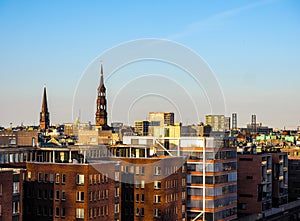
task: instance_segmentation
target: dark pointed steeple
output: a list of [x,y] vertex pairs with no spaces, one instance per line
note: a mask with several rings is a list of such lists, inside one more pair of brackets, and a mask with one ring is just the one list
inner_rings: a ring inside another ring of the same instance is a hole
[[103,67],[101,63],[100,78],[100,83],[98,88],[97,107],[95,121],[96,119],[96,126],[107,126],[107,112],[106,108],[107,104],[106,99],[106,89],[104,85],[103,71]]
[[48,129],[50,125],[49,113],[48,111],[47,98],[46,89],[46,85],[44,85],[44,89],[42,102],[42,106],[40,114],[40,129],[43,130]]

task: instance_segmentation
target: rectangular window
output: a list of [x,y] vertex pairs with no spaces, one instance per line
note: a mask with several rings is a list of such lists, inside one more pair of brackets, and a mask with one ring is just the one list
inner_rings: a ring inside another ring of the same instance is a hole
[[159,195],[154,195],[154,203],[161,203],[161,196]]
[[19,182],[13,182],[13,193],[15,194],[19,193]]
[[2,215],[2,207],[0,203],[0,218]]
[[84,200],[84,192],[80,191],[76,193],[76,201],[83,202]]
[[144,216],[144,208],[140,208],[140,215],[143,216]]
[[140,174],[143,175],[144,175],[145,169],[144,165],[143,167],[142,165],[140,168]]
[[66,174],[62,174],[62,183],[65,184],[66,182]]
[[58,173],[57,172],[55,178],[56,176],[55,180],[56,178],[55,182],[58,183],[60,182],[60,174]]
[[154,181],[154,189],[161,189],[161,181]]
[[89,184],[93,184],[93,175],[89,175]]
[[61,216],[64,217],[65,217],[66,213],[66,212],[65,208],[62,208],[61,211]]
[[136,208],[136,216],[139,216],[139,208]]
[[60,194],[59,190],[56,191],[56,195],[55,199],[58,200],[60,199]]
[[60,208],[58,207],[56,207],[55,212],[55,216],[58,217],[60,216]]
[[76,181],[78,185],[84,185],[84,175],[82,174],[77,174],[77,176]]
[[137,189],[138,187],[139,189],[140,183],[140,181],[138,180],[137,179],[135,184]]
[[[119,204],[115,204],[115,213],[119,213]],[[106,215],[108,215],[108,208],[106,205]]]
[[140,196],[141,200],[142,204],[144,201],[144,194],[140,194],[141,198]]
[[119,193],[120,191],[119,187],[116,187],[115,190],[115,197],[119,197]]
[[15,214],[19,213],[19,203],[20,202],[16,201],[14,202],[13,203],[13,214]]
[[161,167],[157,166],[155,166],[154,169],[154,175],[161,175]]
[[141,180],[141,188],[144,189],[145,187],[145,181],[143,180]]
[[48,174],[45,173],[44,176],[44,182],[47,182],[48,180]]
[[137,166],[135,167],[136,175],[139,175],[140,171],[139,172],[140,168],[141,167]]
[[31,179],[31,173],[32,172],[28,171],[27,176],[28,181],[32,180]]
[[84,209],[82,208],[76,208],[76,218],[80,218],[83,219],[84,217]]
[[52,183],[54,181],[54,177],[52,173],[50,173],[50,182]]
[[41,182],[42,180],[42,173],[39,172],[38,175],[38,182]]
[[65,191],[62,191],[62,200],[66,200],[66,195]]
[[107,200],[109,196],[109,192],[107,188],[105,191],[106,198]]
[[136,202],[139,202],[139,194],[136,194]]
[[2,196],[2,190],[3,186],[4,185],[0,184],[0,196]]
[[89,200],[92,201],[93,201],[93,192],[90,192],[89,195]]
[[161,215],[161,210],[156,208],[154,210],[154,217],[160,217]]
[[94,174],[94,184],[98,183],[97,182],[97,174]]

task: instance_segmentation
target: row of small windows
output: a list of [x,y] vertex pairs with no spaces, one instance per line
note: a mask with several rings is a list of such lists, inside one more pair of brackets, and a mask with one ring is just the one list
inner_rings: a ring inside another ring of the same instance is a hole
[[[39,206],[33,209],[33,211],[31,211],[29,206],[26,206],[26,212],[27,214],[31,214],[32,212],[38,216],[48,216],[52,217],[53,215],[53,208],[44,206],[46,207]],[[89,209],[90,213],[90,218],[98,216],[108,216],[109,212],[108,206],[106,205],[104,206],[103,206],[92,208]],[[55,207],[55,212],[54,210],[55,216],[56,217],[66,217],[66,208],[62,207]],[[84,217],[84,208],[76,208],[75,212],[76,216],[76,218],[83,219]],[[1,205],[0,208],[1,209]]]
[[[145,173],[145,167],[143,166],[123,166],[122,164],[121,169],[121,171],[126,173],[130,173],[138,175],[144,175]],[[167,167],[167,165],[164,169],[165,175],[170,175],[174,173],[177,173],[178,169],[178,167],[176,166],[171,166]],[[159,166],[154,166],[153,169],[153,175],[162,175],[162,168]]]
[[[59,183],[64,184],[66,183],[66,174],[62,174],[58,173],[54,174],[52,173],[49,174],[49,178],[47,173],[44,174],[39,172],[38,175],[38,182],[54,182],[54,178],[55,179],[55,183]],[[94,175],[89,175],[89,183],[92,184],[100,184],[101,182],[104,183],[108,183],[108,174],[92,174]],[[76,184],[80,185],[84,185],[84,175],[82,174],[77,174],[76,177]],[[28,181],[30,181],[32,180],[32,176],[31,171],[28,171],[27,176]]]

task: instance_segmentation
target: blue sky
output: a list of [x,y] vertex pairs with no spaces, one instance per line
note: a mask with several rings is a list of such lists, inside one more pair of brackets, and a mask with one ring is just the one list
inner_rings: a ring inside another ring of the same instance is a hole
[[[71,122],[73,97],[76,86],[82,74],[91,61],[108,49],[123,42],[144,38],[160,38],[172,40],[191,48],[205,60],[214,72],[223,90],[226,104],[226,115],[237,112],[239,125],[243,126],[250,121],[250,115],[256,113],[258,122],[275,127],[294,128],[300,124],[300,95],[299,91],[300,69],[300,1],[279,0],[269,1],[132,1],[10,1],[1,0],[0,5],[0,74],[1,78],[0,85],[1,98],[0,125],[7,127],[11,121],[14,125],[38,123],[43,87],[43,83],[47,84],[51,123]],[[182,121],[192,123],[195,118],[189,116],[189,120],[183,117]],[[202,121],[206,112],[201,113]],[[153,111],[150,104],[149,111]],[[89,120],[94,121],[94,116]]]

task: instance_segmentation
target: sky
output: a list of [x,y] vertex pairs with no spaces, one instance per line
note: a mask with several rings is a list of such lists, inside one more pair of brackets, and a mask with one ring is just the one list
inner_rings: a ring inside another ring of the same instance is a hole
[[[163,1],[72,1],[68,0],[22,1],[1,0],[0,5],[0,101],[0,126],[34,125],[38,124],[42,98],[43,86],[46,82],[51,124],[72,122],[79,111],[74,109],[74,97],[87,70],[95,70],[93,82],[90,86],[95,92],[90,99],[94,104],[84,104],[79,108],[82,121],[94,121],[94,115],[97,85],[99,81],[98,68],[91,68],[97,60],[104,52],[121,44],[139,39],[165,39],[184,46],[192,50],[205,61],[213,73],[222,91],[225,106],[223,114],[229,116],[235,111],[238,115],[238,126],[243,127],[250,121],[252,113],[257,115],[257,121],[275,128],[295,128],[300,125],[300,95],[299,91],[300,71],[300,4],[298,0],[244,1],[173,1],[169,0]],[[127,96],[115,100],[120,105],[114,108],[114,117],[109,116],[109,121],[121,121],[132,124],[134,119],[144,120],[150,111],[177,111],[176,106],[197,107],[197,113],[187,110],[179,111],[176,120],[186,123],[197,123],[205,120],[205,114],[212,114],[206,104],[200,102],[203,91],[193,88],[193,82],[177,69],[167,64],[150,63],[146,61],[141,66],[138,62],[115,71],[123,78],[112,78],[106,81],[108,95],[121,88],[124,76],[131,76],[129,72],[136,74],[131,77],[137,78],[140,73],[156,76],[173,73],[176,83],[180,82],[187,88],[187,94],[195,95],[196,102],[187,104],[184,96],[171,86],[166,88],[176,95],[176,102],[155,89],[144,92],[143,99],[131,101],[130,105],[126,105],[135,91],[143,91],[151,81],[145,77],[137,84],[128,85],[132,89],[130,93],[124,92]],[[107,65],[115,61],[103,61],[105,75],[109,76]],[[108,109],[110,115],[113,101],[108,99]],[[161,79],[157,78],[157,82],[164,82],[165,78]],[[127,116],[118,113],[128,112]]]

